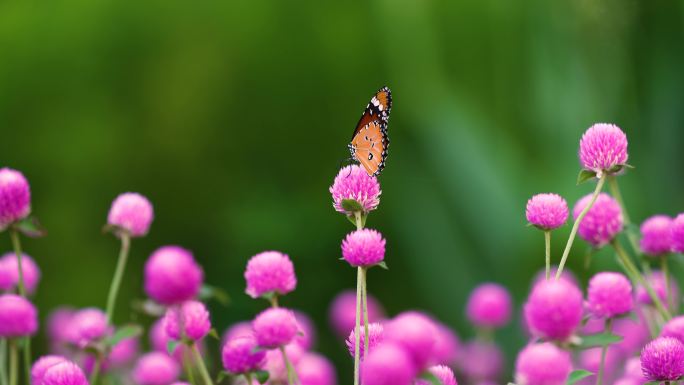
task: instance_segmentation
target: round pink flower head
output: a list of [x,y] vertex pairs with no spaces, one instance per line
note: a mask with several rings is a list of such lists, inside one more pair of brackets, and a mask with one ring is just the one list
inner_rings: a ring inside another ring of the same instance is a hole
[[451,366],[455,364],[459,351],[460,345],[460,341],[457,335],[452,329],[445,325],[436,321],[435,322],[437,329],[437,338],[436,338],[432,353],[433,357],[432,363]]
[[469,382],[475,382],[487,380],[495,380],[501,375],[504,364],[504,358],[503,354],[498,346],[492,343],[476,341],[471,341],[464,345],[462,351],[459,355],[459,360],[458,365],[461,372],[468,378]]
[[[330,322],[334,331],[342,338],[346,338],[351,330],[355,327],[356,301],[356,293],[352,290],[348,290],[342,292],[335,297],[330,305],[329,316]],[[381,321],[385,316],[384,310],[378,300],[368,293],[367,298],[368,318],[370,323]]]
[[[619,203],[606,193],[601,193],[580,223],[578,231],[579,236],[594,247],[599,248],[610,242],[623,228],[623,215]],[[575,205],[573,209],[573,218],[576,220],[579,215],[590,202],[592,194],[588,194],[579,200]]]
[[604,318],[611,318],[628,313],[632,310],[633,306],[632,286],[629,280],[622,274],[614,272],[602,272],[593,276],[589,282],[588,293],[588,302],[589,308],[594,316]]
[[[151,326],[149,334],[150,344],[153,350],[167,354],[168,354],[168,342],[174,340],[166,334],[164,318],[160,318]],[[189,357],[190,351],[189,347],[185,344],[179,344],[170,355],[180,363],[184,357]]]
[[[267,350],[265,363],[263,369],[269,372],[270,376],[269,378],[270,382],[278,384],[282,383],[287,384],[287,368],[280,351],[276,349]],[[306,352],[300,345],[294,343],[290,343],[284,347],[288,359],[295,368]]]
[[342,243],[342,254],[345,260],[353,267],[369,267],[378,264],[384,260],[386,241],[378,231],[371,229],[361,229],[349,233]]
[[650,342],[642,349],[641,356],[641,366],[644,377],[649,381],[673,381],[677,380],[684,375],[684,344],[675,338],[669,337],[659,337]]
[[224,332],[221,339],[223,345],[228,341],[228,340],[239,337],[249,336],[253,336],[253,332],[251,322],[247,321],[242,321],[233,324],[228,327]]
[[663,215],[655,215],[645,220],[641,225],[640,229],[642,236],[640,243],[640,247],[644,254],[655,257],[664,255],[671,252],[672,244],[672,228],[673,220],[669,216]]
[[252,325],[258,345],[265,348],[275,348],[289,344],[295,337],[299,331],[298,325],[294,313],[290,310],[282,308],[270,308],[257,315],[252,324]]
[[583,301],[582,294],[577,287],[564,280],[550,280],[538,283],[533,289],[524,307],[524,311],[526,322],[533,334],[550,339],[563,341],[571,336],[580,323],[583,311]]
[[644,320],[635,320],[628,318],[619,318],[614,321],[613,329],[613,333],[622,337],[622,341],[614,345],[614,346],[618,348],[624,356],[632,356],[638,352],[650,338],[650,333]]
[[665,337],[672,337],[677,339],[684,344],[684,316],[678,316],[673,318],[664,325],[661,331],[660,336]]
[[[646,277],[658,297],[667,308],[668,306],[665,277],[661,271],[653,271],[651,275]],[[652,305],[653,303],[651,298],[647,291],[643,286],[639,285],[636,290],[636,302],[646,305]],[[675,279],[669,278],[669,286],[671,299],[671,303],[675,305],[678,303],[679,289]]]
[[141,194],[128,192],[118,196],[113,202],[108,215],[108,224],[119,228],[127,232],[131,237],[140,237],[146,235],[154,216],[153,207],[149,200]]
[[542,343],[527,345],[518,355],[516,362],[516,383],[520,385],[564,385],[572,368],[572,364],[569,354],[550,343]]
[[678,253],[684,253],[684,213],[680,213],[673,221],[671,227],[671,241],[672,251]]
[[[18,260],[14,252],[9,252],[0,257],[0,290],[10,291],[15,289],[18,285],[19,281],[19,277]],[[25,288],[28,294],[33,294],[35,291],[40,280],[41,274],[40,270],[32,258],[26,254],[22,254],[22,271]]]
[[37,331],[38,325],[37,311],[34,305],[24,298],[13,294],[0,295],[0,338],[10,338],[33,335]]
[[389,342],[384,342],[371,351],[361,365],[361,371],[362,383],[365,385],[411,385],[417,372],[410,355],[401,345]]
[[91,343],[100,339],[108,333],[110,329],[107,323],[107,319],[104,312],[95,308],[87,308],[79,311],[74,314],[70,321],[70,327],[69,338],[71,343],[80,347],[84,347]]
[[[370,323],[368,328],[369,332],[368,333],[369,351],[372,351],[377,345],[381,343],[384,337],[384,329],[381,323]],[[355,355],[355,331],[353,328],[350,334],[346,341],[346,344],[350,354],[353,358]],[[360,327],[360,345],[359,353],[362,360],[365,356],[365,330],[363,326]]]
[[32,366],[31,371],[31,385],[42,385],[44,376],[46,371],[51,367],[59,363],[65,362],[69,361],[65,357],[56,355],[48,355],[42,357],[35,362]]
[[[564,269],[561,273],[560,280],[565,280],[572,285],[579,286],[578,281],[574,274],[568,269]],[[535,275],[532,280],[532,286],[534,286],[540,282],[546,280],[546,273],[544,268],[541,268]],[[557,272],[558,267],[553,264],[550,268],[550,276],[554,279]]]
[[363,208],[363,212],[367,213],[376,209],[379,204],[381,191],[376,177],[369,176],[363,168],[357,165],[351,165],[342,168],[336,176],[333,184],[329,189],[333,199],[333,205],[336,211],[349,215],[353,215],[353,212],[347,212],[341,203],[345,200],[354,200]]
[[567,221],[568,215],[568,207],[566,201],[560,195],[552,193],[543,193],[535,195],[527,201],[526,212],[526,217],[528,222],[532,225],[542,230],[553,230],[563,225]]
[[335,369],[328,359],[316,353],[306,353],[300,359],[296,367],[296,371],[300,379],[301,385],[336,385],[337,382]]
[[622,130],[616,125],[603,123],[597,123],[590,127],[583,135],[580,141],[579,156],[581,164],[584,169],[598,173],[608,172],[613,173],[620,171],[621,167],[625,165],[628,159],[627,146],[628,145],[626,136]]
[[[458,385],[452,369],[447,366],[442,365],[433,366],[428,368],[428,372],[435,376],[439,380],[442,385]],[[415,381],[415,385],[431,385],[432,383],[427,380],[420,379]]]
[[73,309],[66,307],[59,307],[51,312],[47,320],[47,334],[51,347],[50,351],[54,353],[64,353],[65,345],[70,342],[71,338],[68,336],[71,332],[71,319],[75,313]]
[[0,230],[2,230],[12,223],[22,219],[28,216],[31,210],[31,197],[30,188],[27,180],[21,172],[7,168],[2,168],[0,171]]
[[184,337],[194,341],[202,340],[209,332],[211,328],[211,324],[208,312],[204,304],[198,301],[191,300],[175,306],[168,308],[163,320],[166,333],[171,339],[180,340]]
[[131,363],[137,355],[139,350],[139,341],[137,337],[130,338],[125,338],[112,347],[107,359],[109,366],[113,368],[121,368]]
[[624,365],[623,377],[629,378],[639,382],[635,385],[641,385],[644,379],[643,374],[641,368],[640,357],[636,356],[637,357],[632,357],[627,360]]
[[172,358],[166,354],[159,352],[152,352],[144,355],[139,359],[134,368],[132,375],[135,382],[140,385],[167,385],[177,380],[180,373],[180,369],[178,363]]
[[479,286],[472,291],[468,300],[466,310],[468,319],[477,327],[488,328],[498,328],[506,325],[511,319],[512,308],[510,295],[506,288],[498,284],[492,283],[486,283]]
[[398,315],[386,325],[384,336],[384,340],[393,342],[403,347],[413,360],[414,366],[418,369],[423,369],[427,367],[433,357],[432,353],[438,333],[437,328],[432,319],[425,314],[413,311],[407,311]]
[[165,305],[178,304],[196,297],[200,290],[203,280],[203,270],[195,261],[191,252],[178,246],[163,246],[152,253],[145,265],[145,280],[144,284],[145,292],[154,300]]
[[246,293],[253,298],[257,298],[269,294],[273,294],[284,295],[291,292],[295,289],[297,282],[293,264],[287,255],[276,251],[266,251],[252,257],[248,262],[244,276],[247,283]]
[[88,381],[82,370],[73,362],[67,360],[54,364],[47,368],[42,377],[42,382],[39,384],[46,385],[88,385]]
[[266,352],[257,350],[258,347],[256,339],[250,335],[229,339],[224,345],[222,351],[222,360],[224,368],[229,372],[233,374],[241,374],[261,369],[265,361]]
[[295,317],[297,321],[300,331],[296,337],[294,342],[298,344],[303,347],[306,351],[310,349],[314,346],[316,339],[316,332],[314,324],[310,317],[304,313],[300,311],[294,310]]

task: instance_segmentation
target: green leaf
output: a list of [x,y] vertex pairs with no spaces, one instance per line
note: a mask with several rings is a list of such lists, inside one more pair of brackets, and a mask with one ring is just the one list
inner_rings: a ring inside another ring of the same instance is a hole
[[582,169],[579,174],[577,180],[577,185],[579,185],[588,181],[596,177],[596,172],[583,169]]
[[230,303],[230,298],[226,291],[220,288],[208,285],[202,285],[199,295],[200,300],[206,301],[209,300],[215,300],[221,304],[221,305],[226,306]]
[[583,336],[578,348],[583,349],[608,345],[621,342],[624,337],[610,333],[599,333],[594,335]]
[[139,325],[125,325],[125,326],[118,328],[113,335],[105,340],[105,344],[111,347],[117,344],[123,340],[130,338],[137,337],[143,334],[143,328]]
[[344,199],[341,201],[341,205],[344,210],[349,213],[356,212],[363,212],[364,210],[362,205],[357,201],[353,199]]
[[429,382],[433,385],[443,385],[441,381],[432,373],[428,371],[421,373],[420,379],[421,378]]
[[14,224],[14,228],[25,236],[33,238],[41,237],[46,236],[47,232],[43,226],[39,222],[36,217],[30,216]]
[[260,371],[255,371],[254,374],[257,380],[260,384],[263,384],[267,382],[269,378],[269,372],[264,370],[258,370]]
[[209,331],[208,335],[220,341],[221,339],[216,329],[214,328],[213,328]]
[[572,385],[581,380],[589,376],[594,375],[594,373],[586,370],[579,369],[571,372],[566,382],[566,385]]
[[181,342],[179,341],[173,340],[169,340],[167,343],[167,351],[169,355],[173,355],[176,349]]
[[382,261],[376,264],[376,266],[378,266],[383,269],[388,270],[389,270],[389,269],[385,261]]

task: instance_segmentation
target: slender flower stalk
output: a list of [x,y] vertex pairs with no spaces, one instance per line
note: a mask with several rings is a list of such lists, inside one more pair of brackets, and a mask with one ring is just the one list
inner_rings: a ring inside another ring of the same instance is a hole
[[7,371],[6,360],[8,351],[7,350],[8,346],[7,345],[7,340],[3,338],[4,339],[0,339],[0,385],[8,385]]
[[186,350],[188,349],[183,349],[182,354],[182,359],[181,359],[185,371],[189,381],[191,385],[196,385],[196,381],[194,377],[194,373],[192,365],[192,361],[191,357],[187,357],[192,354]]
[[[20,240],[19,233],[14,227],[10,231],[11,242],[17,259],[18,278],[18,288],[19,294],[26,299],[26,290],[24,280],[22,256],[23,255]],[[30,378],[30,373],[32,360],[31,347],[31,340],[30,336],[26,336],[23,348],[23,355],[26,378]]]
[[638,282],[644,287],[659,313],[666,320],[670,320],[672,317],[669,311],[667,310],[649,282],[644,277],[639,271],[618,241],[614,239],[611,243],[613,246],[619,259],[627,274]]
[[9,345],[9,385],[18,385],[18,349],[15,341],[10,340]]
[[667,256],[664,256],[660,258],[661,260],[661,269],[663,276],[664,283],[665,289],[665,303],[668,309],[673,309],[672,305],[672,298],[670,286],[669,271],[669,267],[668,260]]
[[363,279],[363,268],[359,266],[357,269],[357,279],[356,306],[355,327],[354,331],[355,335],[355,339],[354,370],[354,385],[359,385],[360,375],[360,331],[362,300],[362,285],[361,283]]
[[121,231],[121,247],[115,272],[109,291],[108,295],[106,311],[107,321],[108,325],[112,322],[117,296],[125,269],[130,248],[130,243],[131,237],[128,231]]
[[545,232],[544,230],[545,242],[545,250],[546,272],[545,276],[547,280],[550,279],[550,264],[551,260],[550,255],[551,235],[550,231],[546,230]]
[[[611,194],[617,201],[621,207],[623,216],[623,222],[626,228],[631,224],[631,220],[626,207],[617,179],[616,175],[611,175],[608,177],[609,187]],[[635,253],[639,253],[638,241],[636,235],[631,231],[626,231],[627,237]]]
[[100,353],[98,353],[92,368],[91,373],[89,377],[89,384],[95,385],[97,383],[100,371],[102,365],[103,355]]
[[[604,371],[607,352],[609,345],[604,344],[602,347],[598,372],[596,381],[596,385],[603,385],[603,377]],[[605,333],[610,333],[611,331],[613,318],[608,318],[605,322],[605,330],[604,328]]]
[[281,345],[279,349],[282,355],[287,371],[288,385],[290,385],[299,384],[299,380],[297,374],[288,357],[285,348]]
[[199,350],[196,343],[193,342],[190,346],[196,362],[198,363],[199,370],[205,384],[206,385],[213,385],[210,375]]
[[606,177],[603,173],[599,178],[591,199],[589,203],[581,212],[577,218],[574,223],[569,237],[565,248],[562,255],[560,263],[555,276],[556,281],[560,279],[565,264],[569,254],[570,249],[574,241],[579,225],[584,217],[591,208],[595,202],[604,185]]
[[247,383],[247,385],[251,385],[253,384],[252,380],[252,376],[250,372],[248,372],[244,374],[245,379]]

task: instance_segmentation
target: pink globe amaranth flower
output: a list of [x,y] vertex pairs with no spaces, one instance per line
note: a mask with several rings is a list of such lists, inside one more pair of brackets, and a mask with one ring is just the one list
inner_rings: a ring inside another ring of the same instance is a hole
[[111,329],[107,323],[107,318],[104,312],[95,308],[87,308],[76,312],[70,319],[70,331],[68,335],[69,342],[82,348],[94,342],[99,340],[107,334]]
[[131,237],[140,237],[147,234],[151,223],[154,217],[153,207],[149,200],[141,194],[129,192],[120,195],[113,201],[108,216],[108,224],[119,228],[127,232]]
[[624,364],[623,378],[628,378],[636,381],[639,383],[636,385],[641,385],[645,380],[642,373],[641,366],[640,357],[636,356],[637,357],[632,357],[626,360]]
[[497,380],[500,376],[502,372],[504,364],[504,357],[502,352],[498,346],[492,343],[476,341],[467,342],[462,348],[459,358],[458,367],[461,373],[465,375],[470,382],[476,382],[488,380]]
[[670,253],[672,248],[672,231],[673,219],[665,215],[656,215],[647,219],[641,224],[640,229],[642,236],[640,243],[640,247],[644,254],[655,257],[664,255]]
[[231,325],[224,332],[221,339],[223,346],[228,340],[240,337],[249,336],[254,337],[251,322],[247,321],[242,321]]
[[571,358],[568,352],[562,350],[550,343],[541,343],[539,344],[531,344],[524,348],[518,355],[516,362],[516,374],[515,372],[516,383],[520,385],[564,385],[572,368]]
[[297,322],[293,312],[284,308],[270,308],[257,315],[252,324],[257,342],[262,347],[271,349],[286,345],[293,341],[299,330]]
[[538,283],[533,289],[524,307],[524,311],[526,322],[533,334],[549,339],[563,341],[570,337],[579,325],[582,317],[583,303],[582,294],[578,288],[564,280],[550,280]]
[[4,229],[9,225],[28,216],[31,210],[31,197],[30,188],[27,180],[21,172],[8,168],[2,168],[0,171],[0,231]]
[[298,324],[300,332],[295,336],[294,342],[298,344],[306,350],[310,350],[314,346],[316,339],[316,332],[315,327],[313,322],[309,316],[304,313],[300,311],[294,310],[294,314]]
[[24,336],[34,335],[38,328],[38,322],[37,311],[34,305],[23,297],[11,294],[0,295],[0,338],[12,338]]
[[[379,323],[370,323],[368,327],[368,333],[369,351],[370,351],[383,341],[384,335],[384,327]],[[347,347],[351,356],[355,358],[355,331],[353,328],[346,342]],[[360,326],[360,345],[359,353],[362,360],[365,356],[365,329],[363,325]]]
[[222,352],[222,360],[224,368],[229,372],[233,374],[241,374],[261,369],[265,363],[266,351],[257,350],[258,346],[256,340],[252,335],[233,338],[228,340],[223,347]]
[[671,227],[671,241],[672,251],[678,253],[684,253],[684,213],[680,213],[673,221]]
[[[439,380],[442,385],[458,385],[452,369],[446,366],[442,365],[433,366],[428,368],[428,372],[435,376]],[[419,379],[415,381],[414,385],[431,385],[432,382],[423,379]]]
[[445,325],[435,320],[435,324],[437,329],[437,337],[435,340],[435,345],[433,346],[432,357],[432,363],[438,365],[446,365],[451,366],[455,364],[460,350],[460,342],[459,338],[453,330]]
[[287,255],[276,251],[266,251],[252,257],[248,262],[244,276],[247,283],[246,293],[253,298],[257,298],[272,293],[283,295],[290,293],[296,288],[297,281],[293,264]]
[[333,199],[333,206],[336,211],[349,215],[353,215],[353,212],[347,212],[342,206],[342,200],[353,200],[357,201],[365,213],[375,210],[379,204],[381,191],[376,177],[369,176],[363,168],[357,165],[351,165],[342,168],[336,176],[333,184],[329,189]]
[[[10,291],[18,287],[19,277],[18,260],[14,252],[7,252],[0,259],[0,290]],[[22,270],[24,285],[28,294],[33,294],[35,291],[40,280],[41,274],[40,270],[32,258],[26,254],[22,254]]]
[[47,368],[42,377],[41,385],[88,385],[88,381],[82,370],[74,363],[70,361],[62,361],[64,362],[57,363]]
[[669,320],[662,328],[660,336],[663,337],[672,337],[677,339],[684,344],[684,316],[680,315]]
[[613,333],[622,337],[622,341],[614,345],[617,348],[622,352],[623,356],[630,356],[638,353],[645,344],[650,338],[650,333],[645,321],[643,319],[635,320],[628,318],[618,318],[613,323]]
[[425,314],[413,311],[407,311],[398,315],[385,326],[384,340],[393,342],[403,347],[412,359],[416,369],[423,369],[427,367],[433,357],[432,353],[438,333],[437,328],[432,319]]
[[337,385],[337,378],[335,369],[328,359],[316,353],[306,353],[300,359],[295,369],[298,374],[301,384],[302,385]]
[[673,381],[677,380],[684,375],[684,344],[675,338],[669,337],[659,337],[645,345],[641,353],[641,366],[644,377],[649,381]]
[[[278,349],[274,349],[266,352],[266,358],[264,366],[264,370],[268,371],[270,375],[269,381],[277,384],[282,383],[287,383],[287,369],[281,351]],[[299,362],[306,352],[302,347],[294,343],[290,343],[284,348],[289,361],[296,368]]]
[[619,171],[616,167],[625,165],[628,159],[627,146],[627,138],[623,131],[617,126],[613,124],[601,123],[596,123],[589,128],[583,135],[580,141],[579,156],[581,164],[584,169],[598,173],[607,172],[613,173]]
[[197,341],[202,339],[208,334],[211,329],[211,324],[208,311],[203,303],[193,300],[168,308],[163,320],[166,333],[170,338],[180,341],[183,337],[188,338],[193,341]]
[[[335,297],[330,305],[329,316],[330,322],[333,329],[341,338],[346,338],[350,332],[355,326],[356,302],[356,293],[351,290],[341,292]],[[385,316],[384,310],[378,300],[368,293],[367,298],[368,318],[370,323],[381,321]]]
[[632,287],[630,282],[623,274],[612,272],[602,272],[593,276],[589,283],[588,292],[588,301],[589,309],[595,317],[610,318],[625,314],[631,311],[633,307]]
[[152,253],[145,265],[145,280],[144,284],[145,292],[154,300],[165,305],[174,305],[195,298],[199,292],[203,281],[204,274],[202,269],[195,261],[191,252],[178,246],[163,246]]
[[468,299],[466,311],[468,319],[477,327],[490,328],[498,328],[504,326],[510,321],[512,310],[511,298],[507,289],[500,285],[493,283],[486,283],[475,288]]
[[[594,204],[589,210],[582,220],[579,226],[578,231],[579,236],[594,247],[599,248],[610,242],[623,228],[623,215],[619,203],[609,195],[605,193],[600,193],[597,198]],[[588,194],[579,200],[575,205],[573,209],[573,217],[575,221],[591,200],[592,194]]]
[[361,229],[348,234],[342,243],[342,254],[344,258],[351,266],[358,267],[369,267],[378,264],[384,260],[386,241],[378,231],[371,229]]
[[177,380],[180,373],[180,368],[178,363],[171,357],[161,352],[153,352],[143,355],[137,362],[132,373],[133,380],[140,385],[167,385]]
[[418,372],[414,365],[410,354],[400,345],[390,342],[384,342],[371,351],[361,365],[361,383],[365,385],[411,385],[415,376]]
[[568,215],[568,209],[567,202],[560,195],[552,193],[544,193],[535,195],[528,200],[526,208],[526,217],[528,222],[532,225],[542,230],[553,230],[563,225],[567,221]]
[[[651,275],[646,277],[658,297],[667,308],[667,294],[665,281],[665,277],[661,271],[653,271]],[[652,300],[644,286],[639,285],[636,290],[636,301],[641,304],[648,305],[653,305]],[[678,302],[679,293],[679,289],[676,281],[673,277],[669,277],[669,284],[670,294],[672,298],[671,302],[675,307]]]
[[51,367],[57,364],[68,361],[65,357],[56,355],[48,355],[40,358],[32,365],[31,372],[31,385],[42,385],[44,376],[46,371]]

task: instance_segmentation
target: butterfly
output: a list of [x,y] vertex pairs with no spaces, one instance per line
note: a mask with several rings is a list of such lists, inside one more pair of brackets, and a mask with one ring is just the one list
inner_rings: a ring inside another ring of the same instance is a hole
[[348,147],[351,153],[351,158],[361,164],[367,172],[369,176],[378,176],[383,169],[388,155],[389,139],[387,132],[388,121],[392,104],[391,90],[387,87],[383,87],[375,93],[366,107],[355,129],[350,143]]

